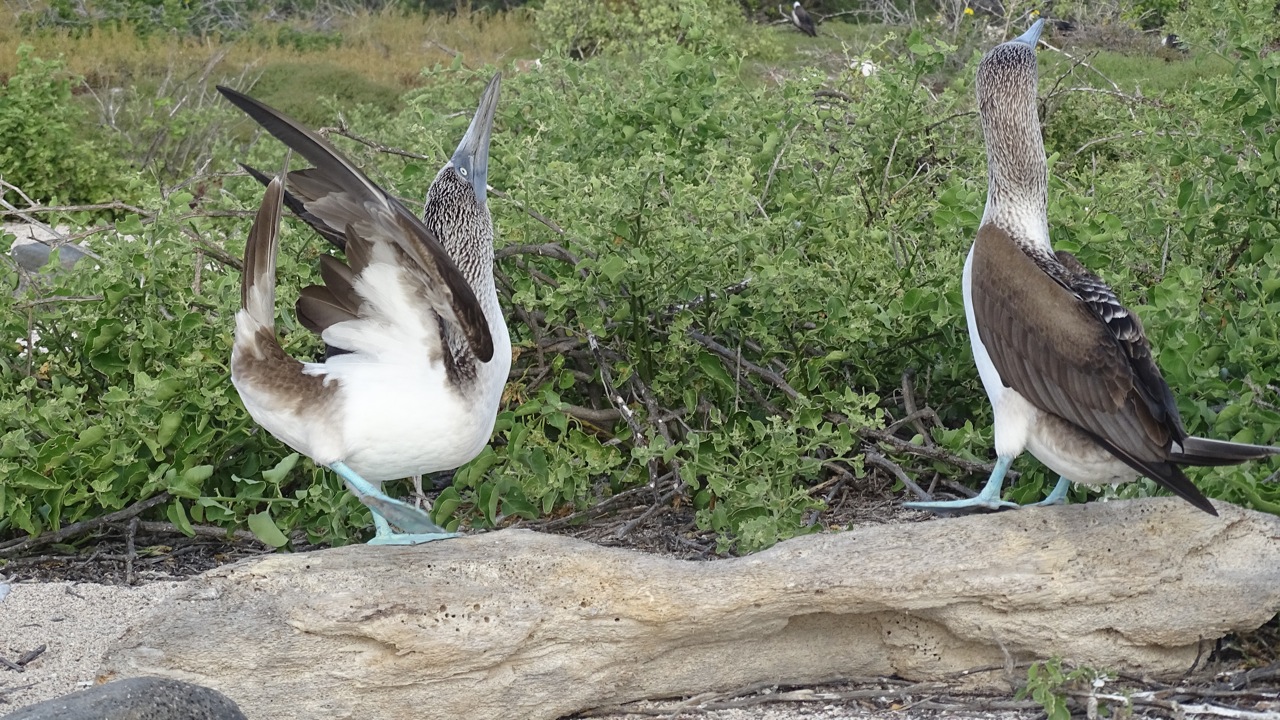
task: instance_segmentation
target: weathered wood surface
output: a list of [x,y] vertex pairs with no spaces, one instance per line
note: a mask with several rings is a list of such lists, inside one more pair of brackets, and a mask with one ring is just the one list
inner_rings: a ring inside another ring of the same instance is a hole
[[556,718],[578,710],[640,699],[729,689],[760,681],[807,683],[843,676],[895,675],[924,681],[978,666],[1056,655],[1095,666],[1173,677],[1191,667],[1200,645],[1233,630],[1253,629],[1280,612],[1280,518],[1218,504],[1222,517],[1213,518],[1172,497],[1017,511],[796,538],[754,556],[714,562],[692,562],[597,546],[563,537],[510,529],[409,548],[355,546],[246,561],[207,573],[132,627],[105,657],[104,673],[114,676],[160,675],[207,685],[228,695],[254,720],[377,717]]

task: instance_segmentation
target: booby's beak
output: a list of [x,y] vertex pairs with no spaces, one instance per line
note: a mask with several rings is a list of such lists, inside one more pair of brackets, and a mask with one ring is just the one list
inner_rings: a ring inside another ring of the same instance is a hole
[[490,142],[499,95],[501,76],[499,72],[487,85],[481,98],[478,109],[465,135],[452,156],[451,163],[471,182],[478,201],[481,205],[485,204]]
[[1038,40],[1042,32],[1045,21],[1043,18],[1040,18],[1023,34],[1010,42],[1019,42],[1034,48],[1037,46]]

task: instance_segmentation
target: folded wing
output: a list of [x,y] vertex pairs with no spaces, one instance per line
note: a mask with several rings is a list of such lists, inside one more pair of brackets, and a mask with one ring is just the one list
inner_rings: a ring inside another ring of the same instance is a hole
[[1154,362],[1139,320],[1124,308],[1101,280],[1086,273],[1069,254],[1065,266],[1053,267],[1052,259],[1039,264],[998,227],[987,224],[980,229],[974,252],[972,295],[975,317],[983,342],[1003,382],[1041,410],[1059,416],[1086,432],[1123,462],[1202,509],[1213,513],[1212,505],[1170,460],[1170,446],[1186,438],[1172,394]]

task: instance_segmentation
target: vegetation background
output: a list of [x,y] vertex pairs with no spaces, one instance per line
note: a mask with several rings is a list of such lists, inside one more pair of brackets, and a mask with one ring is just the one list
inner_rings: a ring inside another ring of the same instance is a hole
[[[882,522],[918,487],[957,493],[985,479],[991,464],[991,414],[974,369],[960,301],[959,273],[985,200],[985,160],[972,92],[980,54],[1044,13],[1057,20],[1041,49],[1041,116],[1052,169],[1049,210],[1055,243],[1098,271],[1141,316],[1192,433],[1251,442],[1280,442],[1280,151],[1276,12],[1270,0],[1055,2],[811,2],[810,10],[824,20],[814,40],[793,30],[772,4],[750,0],[544,0],[539,3],[410,1],[52,0],[7,3],[0,25],[0,195],[7,221],[53,225],[90,254],[70,271],[28,274],[6,258],[0,267],[0,550],[47,530],[129,509],[182,530],[247,528],[272,546],[349,543],[369,535],[369,514],[336,480],[255,427],[229,383],[227,368],[244,236],[262,191],[234,162],[277,167],[282,150],[216,96],[214,83],[231,84],[319,128],[402,198],[418,199],[463,132],[481,87],[496,70],[506,73],[490,171],[501,284],[517,357],[491,447],[440,486],[432,512],[447,527],[565,526],[612,514],[626,530],[664,515],[688,519],[676,531],[715,540],[717,552],[746,552],[859,517]],[[1192,472],[1206,495],[1280,514],[1280,463]],[[324,242],[294,223],[285,230],[280,268],[282,305],[313,280]],[[1024,503],[1041,497],[1053,480],[1027,455],[1007,496]],[[309,358],[320,346],[282,307],[280,329],[288,351]],[[1153,493],[1147,480],[1114,489],[1073,489],[1073,499]],[[1176,32],[1190,49],[1161,48],[1164,33]]]

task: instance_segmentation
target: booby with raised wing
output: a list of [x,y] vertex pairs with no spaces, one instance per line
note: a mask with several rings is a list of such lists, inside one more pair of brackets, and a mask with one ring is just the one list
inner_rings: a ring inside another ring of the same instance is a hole
[[1207,513],[1217,515],[1213,507],[1185,475],[1179,465],[1229,465],[1280,454],[1280,449],[1187,436],[1171,391],[1156,365],[1138,317],[1122,305],[1106,283],[1083,267],[1072,254],[1051,249],[1047,215],[1047,165],[1037,112],[1037,70],[1035,49],[1044,21],[1039,19],[1024,35],[991,49],[979,63],[977,97],[987,150],[989,194],[977,237],[964,266],[962,286],[968,329],[979,374],[993,407],[997,463],[983,490],[974,498],[953,501],[905,503],[907,507],[941,511],[1018,506],[999,498],[1004,476],[1013,460],[1026,449],[1061,477],[1043,505],[1063,502],[1070,483],[1114,484],[1145,475]]
[[[486,198],[489,145],[501,81],[496,76],[486,88],[466,135],[429,188],[424,221],[418,218],[355,167],[324,139],[269,106],[228,88],[218,87],[225,97],[314,166],[268,181],[268,188],[246,247],[241,309],[237,314],[231,378],[252,417],[278,439],[337,473],[373,514],[377,532],[371,543],[410,544],[451,537],[421,509],[386,496],[379,487],[383,481],[455,468],[473,459],[489,441],[511,361],[511,346],[493,278],[493,229]],[[304,288],[297,304],[298,319],[333,349],[321,363],[303,363],[284,354],[274,333],[274,285],[280,206],[286,205],[328,240],[345,249],[347,264],[329,255],[320,259],[323,284]]]

